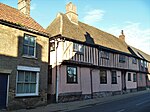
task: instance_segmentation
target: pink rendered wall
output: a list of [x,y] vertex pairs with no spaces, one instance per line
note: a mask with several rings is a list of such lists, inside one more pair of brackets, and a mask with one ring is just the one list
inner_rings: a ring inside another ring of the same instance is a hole
[[[137,82],[133,82],[133,74],[137,74],[133,72],[127,72],[126,75],[126,88],[129,89],[137,88]],[[131,81],[128,81],[128,73],[131,73]]]
[[[137,86],[140,87],[145,87],[146,85],[146,75],[142,73],[138,73],[137,76]],[[141,79],[142,76],[142,81]]]
[[121,72],[119,71],[117,71],[117,84],[111,84],[111,74],[110,70],[107,70],[107,84],[100,84],[99,92],[100,91],[118,91],[122,89],[121,76]]
[[91,94],[91,86],[90,73],[90,69],[88,68],[83,68],[82,66],[81,71],[81,82],[82,90],[82,94]]
[[77,75],[78,81],[78,83],[73,84],[69,84],[67,83],[67,79],[66,66],[65,65],[61,65],[59,71],[59,93],[63,93],[76,92],[81,92],[80,77],[80,69],[81,68],[77,67],[77,73],[78,77]]

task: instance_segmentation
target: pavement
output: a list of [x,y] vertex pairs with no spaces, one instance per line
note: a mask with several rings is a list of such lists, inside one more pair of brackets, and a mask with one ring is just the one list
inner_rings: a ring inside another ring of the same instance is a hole
[[63,103],[59,103],[49,104],[46,106],[37,107],[34,109],[23,109],[12,111],[1,111],[4,112],[66,112],[78,109],[86,108],[87,107],[98,104],[99,105],[112,102],[115,101],[127,98],[134,96],[137,96],[141,94],[150,93],[150,90],[144,90],[146,91],[141,91],[125,94],[112,96],[99,98],[84,100],[80,101],[76,101]]

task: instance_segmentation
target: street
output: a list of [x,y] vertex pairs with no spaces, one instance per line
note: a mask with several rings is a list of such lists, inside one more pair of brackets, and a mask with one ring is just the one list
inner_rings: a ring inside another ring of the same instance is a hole
[[93,104],[82,107],[81,108],[81,109],[70,111],[71,112],[150,112],[150,93],[144,93],[146,94],[142,94],[135,96],[130,97],[123,99],[114,101],[102,104],[96,103],[98,104]]

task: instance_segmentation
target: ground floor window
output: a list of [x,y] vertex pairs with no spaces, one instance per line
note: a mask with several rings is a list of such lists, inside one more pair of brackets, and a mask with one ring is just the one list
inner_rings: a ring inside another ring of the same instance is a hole
[[[31,67],[32,69],[29,69],[30,67],[24,67],[21,69],[18,69],[17,73],[16,82],[16,96],[31,96],[38,95],[38,91],[39,79],[39,72],[34,70],[33,68],[35,67]],[[24,68],[26,69],[23,70],[23,68]],[[33,70],[31,71],[28,70]]]
[[131,81],[131,73],[128,73],[128,81]]
[[100,70],[100,84],[107,84],[107,71],[105,70]]
[[77,67],[69,66],[67,68],[67,83],[77,83]]
[[133,74],[133,82],[136,82],[137,78],[136,79],[136,74]]
[[117,75],[116,71],[112,71],[111,74],[112,84],[117,84]]

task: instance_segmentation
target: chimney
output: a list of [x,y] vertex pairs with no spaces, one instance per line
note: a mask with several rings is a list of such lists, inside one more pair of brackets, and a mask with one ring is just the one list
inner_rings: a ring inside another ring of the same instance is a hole
[[78,24],[78,18],[77,9],[75,5],[73,4],[71,3],[73,2],[71,2],[67,4],[66,7],[66,14],[70,21],[75,24]]
[[18,10],[25,14],[25,15],[30,16],[30,0],[18,0]]
[[121,35],[119,37],[120,40],[124,42],[125,42],[125,36],[123,30],[121,30]]

